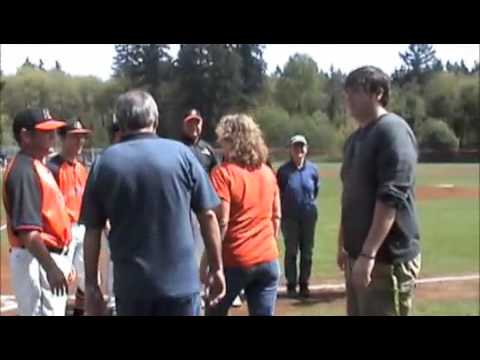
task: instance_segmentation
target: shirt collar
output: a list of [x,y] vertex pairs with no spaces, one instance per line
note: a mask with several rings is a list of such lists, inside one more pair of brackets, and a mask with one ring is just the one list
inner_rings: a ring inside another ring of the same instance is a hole
[[292,168],[292,169],[300,171],[304,170],[307,166],[307,161],[308,161],[306,158],[305,160],[302,167],[298,168],[294,162],[292,161],[294,160],[290,160],[290,164]]
[[152,133],[145,133],[141,132],[139,133],[135,133],[124,136],[121,138],[121,142],[125,142],[134,140],[147,139],[151,139],[158,138],[158,136],[156,134]]
[[59,157],[62,161],[71,166],[75,166],[78,162],[77,158],[72,161],[68,160],[65,158],[60,154],[58,154]]
[[182,135],[182,139],[181,137],[183,143],[188,146],[191,146],[199,144],[200,140],[200,138],[199,138],[195,140],[184,135]]

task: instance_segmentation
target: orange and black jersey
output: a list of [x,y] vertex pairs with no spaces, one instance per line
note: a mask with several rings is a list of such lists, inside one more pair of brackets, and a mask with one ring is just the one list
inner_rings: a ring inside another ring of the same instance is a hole
[[39,231],[46,245],[55,248],[63,248],[71,242],[71,222],[68,216],[64,199],[51,173],[45,165],[40,161],[21,152],[16,155],[7,168],[4,176],[3,197],[7,218],[8,237],[11,246],[16,247],[24,246],[18,236],[18,232],[35,230]]
[[88,175],[88,171],[85,166],[76,160],[72,162],[65,159],[59,154],[50,159],[47,164],[48,167],[53,174],[65,199],[66,204],[70,218],[74,223],[78,222],[81,208],[83,193],[85,188]]

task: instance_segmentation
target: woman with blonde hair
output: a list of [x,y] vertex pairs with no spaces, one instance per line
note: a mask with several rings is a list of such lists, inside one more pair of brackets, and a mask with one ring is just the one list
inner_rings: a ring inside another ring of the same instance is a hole
[[[274,312],[280,273],[278,260],[279,254],[276,242],[280,231],[280,199],[275,175],[266,164],[268,150],[264,142],[261,130],[251,117],[243,114],[223,116],[216,129],[219,144],[223,147],[224,161],[211,172],[211,181],[221,201],[221,205],[216,209],[222,236],[222,252],[227,289],[225,297],[215,306],[206,308],[206,316],[226,316],[232,303],[239,293],[244,290],[250,315],[271,316]],[[205,266],[202,266],[202,275],[206,273]]]

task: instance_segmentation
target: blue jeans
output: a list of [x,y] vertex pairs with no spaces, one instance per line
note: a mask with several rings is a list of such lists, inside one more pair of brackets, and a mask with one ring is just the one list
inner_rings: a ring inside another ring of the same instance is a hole
[[198,316],[200,299],[199,293],[194,294],[182,297],[165,297],[149,300],[141,300],[116,298],[116,307],[118,316]]
[[206,316],[226,316],[234,300],[244,288],[250,316],[273,316],[275,308],[280,272],[278,260],[270,262],[263,263],[247,268],[236,267],[224,268],[226,283],[226,295],[219,304],[213,307],[207,307],[206,312]]

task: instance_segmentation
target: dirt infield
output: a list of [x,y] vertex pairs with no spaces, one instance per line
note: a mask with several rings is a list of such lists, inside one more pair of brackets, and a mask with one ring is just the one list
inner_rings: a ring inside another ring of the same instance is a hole
[[340,175],[339,171],[329,170],[324,170],[320,169],[320,177],[327,178],[336,178],[340,179]]
[[[345,291],[337,289],[326,289],[322,290],[312,291],[310,298],[305,300],[293,299],[286,298],[285,296],[280,296],[276,305],[276,314],[285,316],[298,315],[305,315],[314,314],[310,311],[315,307],[317,312],[320,308],[327,312],[332,310],[337,313],[345,315],[346,303]],[[415,296],[416,299],[436,301],[453,300],[467,300],[479,298],[479,289],[480,283],[478,279],[473,281],[465,281],[438,283],[428,283],[418,284]],[[249,314],[246,303],[240,308],[235,308],[230,311],[230,315],[237,316],[245,316]]]
[[417,200],[422,201],[429,200],[452,199],[466,199],[479,198],[479,189],[477,188],[458,187],[456,186],[451,187],[431,186],[417,186],[416,189],[416,196]]

